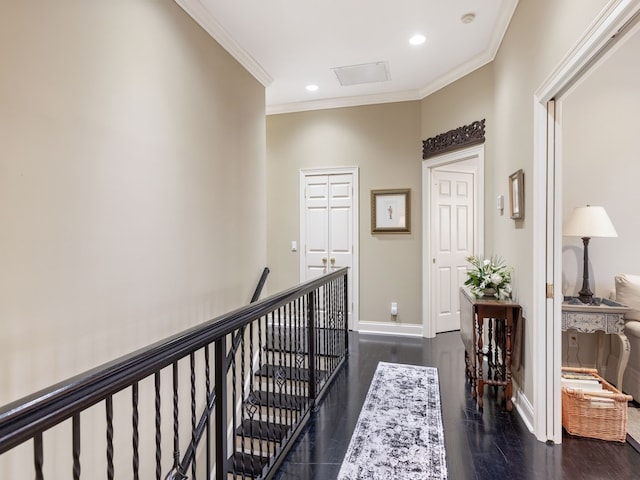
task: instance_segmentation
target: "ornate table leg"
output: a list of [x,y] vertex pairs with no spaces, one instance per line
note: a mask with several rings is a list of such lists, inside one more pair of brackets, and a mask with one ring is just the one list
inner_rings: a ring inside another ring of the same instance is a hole
[[478,361],[477,370],[476,380],[477,386],[477,400],[479,408],[483,408],[484,381],[483,374],[483,317],[479,312],[477,320],[477,363]]
[[505,388],[506,411],[512,411],[512,382],[511,373],[512,353],[513,309],[508,307],[507,312],[507,317],[505,321],[506,325],[505,332],[506,356],[505,369],[506,383]]
[[616,386],[622,393],[622,386],[624,374],[629,359],[630,351],[630,344],[627,337],[624,333],[616,333],[620,341],[620,353],[617,366],[617,382]]

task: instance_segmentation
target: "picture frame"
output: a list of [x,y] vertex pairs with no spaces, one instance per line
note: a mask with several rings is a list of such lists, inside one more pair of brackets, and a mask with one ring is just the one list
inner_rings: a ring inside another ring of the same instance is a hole
[[371,190],[371,234],[398,233],[411,233],[411,203],[410,199],[411,189],[407,188],[400,189],[391,189]]
[[524,173],[521,168],[509,176],[509,185],[510,207],[510,218],[515,220],[524,219]]

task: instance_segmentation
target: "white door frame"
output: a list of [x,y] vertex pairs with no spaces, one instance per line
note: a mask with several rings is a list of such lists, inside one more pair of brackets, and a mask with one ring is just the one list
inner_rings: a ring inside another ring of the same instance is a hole
[[[640,13],[640,0],[611,0],[580,41],[535,93],[534,100],[533,219],[533,299],[532,318],[539,320],[533,322],[533,347],[532,358],[541,360],[533,364],[533,427],[536,438],[541,441],[550,440],[559,444],[562,440],[560,375],[561,371],[561,338],[562,268],[561,255],[562,241],[560,220],[562,216],[562,199],[561,101],[561,97],[583,78],[605,50],[610,41],[631,18]],[[547,287],[552,289],[553,299],[547,299]],[[556,103],[556,113],[547,106]],[[548,128],[550,118],[554,128]]]
[[484,143],[441,155],[423,161],[422,168],[422,193],[423,239],[422,243],[423,263],[422,267],[423,289],[422,293],[423,313],[423,337],[433,338],[436,334],[436,321],[432,317],[431,284],[432,286],[431,261],[432,256],[430,234],[432,228],[431,215],[431,196],[432,170],[436,168],[465,161],[473,160],[475,164],[474,173],[474,223],[476,227],[474,234],[474,244],[476,252],[482,252],[484,247]]
[[[311,175],[334,175],[351,174],[352,178],[353,195],[352,210],[353,252],[352,267],[348,274],[351,278],[352,284],[352,294],[349,300],[352,304],[352,315],[350,328],[357,332],[359,328],[359,171],[358,167],[329,167],[325,168],[309,168],[300,170],[299,183],[299,194],[300,230],[299,255],[304,255],[303,248],[306,243],[305,212],[305,200],[304,196],[305,178]],[[301,282],[306,276],[303,259],[299,256],[299,276]]]

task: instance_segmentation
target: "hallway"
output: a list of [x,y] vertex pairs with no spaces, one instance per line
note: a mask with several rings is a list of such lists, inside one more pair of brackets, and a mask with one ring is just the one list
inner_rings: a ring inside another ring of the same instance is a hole
[[537,441],[515,412],[509,414],[496,400],[492,388],[485,392],[485,407],[483,412],[478,411],[464,377],[464,351],[458,332],[443,333],[432,339],[351,334],[350,355],[347,365],[342,369],[317,412],[313,415],[276,476],[276,480],[330,480],[336,478],[376,367],[379,361],[413,364],[438,367],[439,372],[449,480],[503,478],[526,479],[636,479],[640,470],[640,455],[630,445],[579,438],[564,437],[562,445],[549,446]]

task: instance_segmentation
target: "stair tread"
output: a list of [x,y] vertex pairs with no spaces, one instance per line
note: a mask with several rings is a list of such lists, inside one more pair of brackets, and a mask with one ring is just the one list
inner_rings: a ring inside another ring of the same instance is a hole
[[269,458],[242,452],[235,452],[229,459],[229,473],[244,474],[252,477],[256,477],[260,475],[264,466],[269,463]]
[[[292,336],[288,335],[282,335],[277,329],[267,334],[267,340],[266,349],[270,351],[277,351],[289,353],[295,353],[308,354],[307,341],[307,329],[300,329],[297,334]],[[317,355],[331,357],[338,357],[344,348],[345,336],[344,331],[328,329],[316,329],[316,346],[315,350]]]
[[285,437],[290,427],[282,424],[257,420],[253,420],[245,419],[242,423],[236,430],[236,434],[247,437],[280,442]]
[[[264,377],[274,377],[277,370],[281,368],[283,369],[286,380],[299,380],[307,382],[309,381],[309,369],[305,368],[282,366],[282,367],[275,365],[267,364],[262,366],[258,372],[254,375]],[[316,375],[318,379],[323,379],[327,377],[329,371],[323,370],[316,370]]]
[[301,410],[309,399],[305,396],[294,395],[288,394],[262,391],[254,391],[253,394],[255,404],[260,406],[296,410]]

